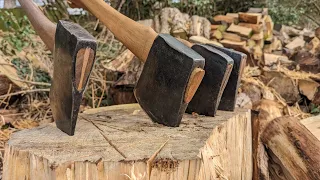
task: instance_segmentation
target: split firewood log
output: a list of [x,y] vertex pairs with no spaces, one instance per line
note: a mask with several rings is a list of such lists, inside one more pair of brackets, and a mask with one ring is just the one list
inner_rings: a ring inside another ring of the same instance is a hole
[[261,32],[263,27],[262,24],[256,24],[244,23],[240,23],[237,25],[245,27],[250,28],[252,29],[254,33],[260,33]]
[[318,90],[318,88],[320,85],[320,84],[312,80],[304,79],[299,79],[298,81],[299,89],[300,93],[307,97],[309,100],[313,101]]
[[279,62],[283,63],[287,63],[289,60],[287,56],[272,54],[268,53],[264,53],[264,65],[266,66],[270,66],[276,64],[280,63]]
[[228,27],[227,31],[230,32],[236,33],[242,36],[250,38],[252,34],[252,32],[253,32],[251,28],[247,28],[247,27],[240,26],[233,24],[232,24]]
[[252,143],[253,149],[253,177],[252,179],[270,180],[268,161],[269,158],[262,142],[261,141],[261,135],[265,128],[268,123],[274,119],[283,116],[283,109],[284,107],[280,104],[272,100],[267,100],[263,99],[265,100],[261,100],[259,104],[257,104],[252,113],[252,133],[253,139]]
[[212,44],[222,47],[224,46],[220,43],[219,42],[210,40],[202,36],[191,36],[189,39],[190,42],[195,43],[210,44]]
[[311,72],[316,74],[320,72],[320,62],[319,58],[315,55],[307,51],[303,50],[302,50],[298,52],[294,57],[295,62],[299,65],[300,70],[307,72]]
[[320,40],[316,37],[314,37],[307,45],[306,47],[309,51],[310,52],[313,54],[315,54],[319,52],[320,54]]
[[223,39],[224,39],[237,42],[241,42],[242,40],[241,36],[237,35],[238,34],[231,33],[223,32]]
[[213,17],[213,20],[216,22],[224,22],[229,24],[236,23],[237,23],[237,18],[232,16],[221,15],[217,15]]
[[301,124],[297,118],[285,116],[286,117],[281,117],[271,121],[266,127],[264,131],[261,136],[261,139],[266,148],[269,158],[269,167],[270,175],[271,179],[295,179],[312,180],[316,180],[320,179],[320,142],[306,127]]
[[297,102],[300,98],[298,87],[298,86],[295,81],[288,76],[281,72],[277,71],[264,71],[263,76],[262,78],[265,84],[268,84],[268,86],[274,88],[276,92],[278,92],[281,96],[281,97],[285,99],[288,104],[293,104]]
[[285,46],[286,48],[294,50],[300,47],[304,47],[305,45],[305,41],[300,37],[295,38],[292,42],[289,43]]
[[262,17],[262,14],[258,13],[244,13],[240,12],[239,15],[239,21],[241,22],[253,24],[258,24],[260,21]]
[[210,37],[211,25],[210,21],[206,18],[194,15],[194,16],[191,17],[191,24],[190,31],[189,35],[194,36],[203,36],[209,39]]

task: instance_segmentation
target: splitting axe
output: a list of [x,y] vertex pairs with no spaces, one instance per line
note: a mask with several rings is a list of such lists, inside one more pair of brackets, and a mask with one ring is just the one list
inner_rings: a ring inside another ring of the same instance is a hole
[[57,25],[51,22],[41,11],[36,4],[34,4],[32,0],[18,0],[26,13],[32,25],[43,41],[52,53],[53,53],[54,61],[53,81],[51,86],[49,98],[54,120],[58,128],[70,136],[74,135],[75,128],[83,93],[86,87],[94,64],[97,46],[95,38],[79,25],[65,21],[59,21]]
[[225,88],[228,82],[233,68],[234,60],[229,56],[223,52],[209,45],[203,44],[193,44],[185,40],[179,38],[178,40],[197,52],[205,58],[205,72],[206,72],[202,81],[193,98],[190,102],[187,108],[186,113],[192,113],[194,112],[198,114],[210,116],[215,116],[222,96],[225,90]]

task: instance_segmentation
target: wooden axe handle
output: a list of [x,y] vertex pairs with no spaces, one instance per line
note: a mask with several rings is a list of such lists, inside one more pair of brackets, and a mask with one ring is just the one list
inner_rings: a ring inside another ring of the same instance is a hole
[[152,46],[154,41],[158,35],[154,30],[150,27],[145,26],[125,16],[114,9],[102,0],[81,0],[81,1],[91,13],[92,13],[101,21],[105,24],[110,31],[114,34],[116,38],[120,41],[141,60],[144,62],[146,61],[150,50]]
[[51,52],[53,52],[54,48],[54,42],[56,27],[56,25],[49,20],[32,0],[19,0],[19,2],[22,7],[35,30],[39,35]]
[[181,42],[185,45],[189,47],[190,49],[194,44],[184,39],[179,38],[175,38]]

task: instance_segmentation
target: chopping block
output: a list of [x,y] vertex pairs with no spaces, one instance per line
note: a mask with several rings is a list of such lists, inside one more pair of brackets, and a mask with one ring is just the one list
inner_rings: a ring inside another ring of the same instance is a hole
[[89,110],[79,115],[79,119],[74,136],[69,136],[55,128],[54,123],[14,133],[5,148],[4,173],[3,180],[12,180],[24,178],[35,180],[63,180],[85,179],[96,180],[103,179],[116,180],[125,180],[130,178],[160,180],[218,179],[222,177],[235,180],[243,180],[252,179],[252,165],[251,120],[250,111],[243,109],[237,109],[233,112],[218,111],[216,117],[202,116],[193,116],[185,113],[181,125],[174,128],[151,122],[147,116],[138,104],[127,104]]

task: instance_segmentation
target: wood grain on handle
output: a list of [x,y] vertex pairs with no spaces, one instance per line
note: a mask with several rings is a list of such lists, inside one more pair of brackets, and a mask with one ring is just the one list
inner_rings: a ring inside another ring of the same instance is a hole
[[185,103],[189,103],[191,101],[197,90],[202,81],[205,74],[205,71],[203,69],[199,68],[195,68],[191,74],[189,81],[187,86],[185,95],[184,100]]
[[176,39],[178,40],[188,47],[191,48],[194,44],[184,39],[178,38]]
[[37,33],[41,38],[52,53],[54,49],[54,42],[56,27],[56,25],[49,20],[32,0],[19,0],[19,2],[26,14],[32,25]]
[[81,1],[91,13],[95,15],[99,20],[105,24],[110,31],[114,34],[116,38],[120,41],[141,60],[145,62],[147,58],[154,41],[158,34],[150,27],[145,26],[125,16],[110,6],[102,0],[81,0]]
[[94,59],[94,50],[93,50],[90,48],[83,48],[79,50],[77,54],[75,70],[75,77],[76,87],[78,91],[80,91],[84,88],[89,77],[90,71],[93,65]]

